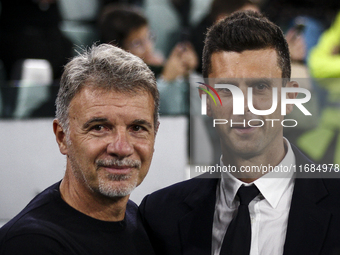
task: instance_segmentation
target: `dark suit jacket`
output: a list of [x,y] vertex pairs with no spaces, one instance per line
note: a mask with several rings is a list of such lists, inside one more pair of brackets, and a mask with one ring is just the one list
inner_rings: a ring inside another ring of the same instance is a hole
[[[175,255],[184,254],[198,255],[202,254],[211,255],[212,229],[218,179],[209,179],[195,178],[171,186],[153,193],[144,198],[140,206],[140,212],[156,253],[164,255],[169,254]],[[291,255],[295,254],[302,255],[325,254],[335,255],[340,253],[340,179],[306,179],[296,178],[289,216],[284,252],[285,255]],[[297,149],[293,147],[297,165],[312,163]]]

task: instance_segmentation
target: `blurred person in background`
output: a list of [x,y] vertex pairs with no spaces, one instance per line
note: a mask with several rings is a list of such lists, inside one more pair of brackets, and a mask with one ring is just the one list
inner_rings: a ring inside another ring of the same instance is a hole
[[[263,7],[263,11],[270,19],[281,27],[286,33],[286,37],[290,50],[292,62],[292,78],[299,78],[312,93],[312,99],[308,103],[308,107],[313,110],[313,120],[308,122],[302,121],[298,128],[293,132],[290,130],[285,130],[285,135],[292,141],[303,151],[316,162],[321,163],[340,163],[340,146],[338,145],[337,132],[338,126],[335,120],[335,115],[330,116],[331,108],[335,110],[339,101],[336,85],[329,85],[328,82],[320,81],[319,78],[333,78],[337,67],[335,50],[338,43],[336,30],[339,30],[334,20],[340,7],[340,2],[336,0],[267,0]],[[293,111],[293,115],[297,113]]]
[[177,44],[172,51],[167,60],[162,55],[154,49],[154,36],[150,30],[147,19],[140,10],[135,7],[124,5],[108,5],[103,10],[99,18],[99,27],[101,42],[106,43],[110,43],[122,48],[143,59],[150,67],[154,72],[157,78],[157,83],[160,93],[161,102],[160,109],[160,114],[188,114],[188,93],[189,86],[187,80],[188,75],[196,68],[198,60],[195,52],[192,46],[189,42],[182,42]]
[[317,43],[321,33],[331,25],[336,15],[336,11],[340,8],[340,2],[336,0],[266,0],[263,5],[262,10],[268,17],[272,21],[281,27],[286,34],[288,44],[289,44],[293,61],[300,61],[305,62],[307,59],[311,50]]
[[[57,91],[58,81],[62,73],[62,68],[73,55],[72,50],[73,44],[61,31],[59,27],[61,20],[61,16],[58,9],[57,0],[0,0],[1,5],[0,24],[0,59],[3,63],[5,79],[9,81],[21,79],[22,65],[24,59],[43,59],[48,61],[51,65],[56,86],[50,88],[50,101],[37,110],[36,116],[53,116],[55,111],[54,102]],[[8,81],[2,89],[4,106],[3,117],[11,117],[16,106],[17,100],[17,89],[12,87],[8,88]]]
[[318,126],[314,129],[306,132],[298,139],[298,145],[307,155],[317,162],[324,163],[333,163],[340,164],[340,138],[339,134],[340,130],[340,60],[340,12],[339,12],[332,26],[322,34],[318,43],[312,51],[311,51],[308,63],[312,77],[315,78],[317,85],[328,92],[324,98],[324,102]]
[[47,59],[51,64],[53,69],[54,79],[59,79],[62,73],[62,69],[72,55],[72,44],[70,40],[63,35],[59,28],[61,18],[56,0],[10,0],[12,1],[1,0],[0,31],[0,46],[2,50],[0,52],[0,59],[3,61],[6,72],[7,79],[11,78],[13,67],[17,61],[28,58],[41,59]]

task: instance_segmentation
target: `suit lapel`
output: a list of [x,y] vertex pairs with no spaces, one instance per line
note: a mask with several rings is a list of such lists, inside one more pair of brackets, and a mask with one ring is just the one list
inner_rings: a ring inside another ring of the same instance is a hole
[[[311,255],[315,254],[319,254],[326,236],[331,216],[331,214],[323,209],[318,207],[318,203],[328,195],[328,193],[321,179],[302,179],[296,178],[288,221],[287,231],[284,249],[284,255],[305,254]],[[202,179],[195,187],[190,195],[186,198],[185,203],[189,210],[179,222],[179,228],[182,247],[182,254],[187,255],[211,255],[212,230],[216,196],[216,187],[219,179]],[[296,159],[296,166],[311,163],[296,147],[292,146]]]
[[187,198],[185,202],[190,208],[188,213],[180,220],[179,225],[180,235],[182,247],[182,253],[186,255],[192,254],[193,255],[204,255],[202,254],[211,255],[212,230],[214,211],[215,210],[216,190],[218,179],[202,179],[193,191]]
[[[309,254],[307,255],[319,254],[327,232],[331,216],[331,214],[323,209],[318,207],[318,203],[328,195],[328,193],[321,179],[306,179],[296,178],[295,183],[288,221],[286,239],[284,247],[284,254],[290,255],[295,254]],[[311,162],[295,148],[293,148],[296,158],[296,165],[310,164]]]

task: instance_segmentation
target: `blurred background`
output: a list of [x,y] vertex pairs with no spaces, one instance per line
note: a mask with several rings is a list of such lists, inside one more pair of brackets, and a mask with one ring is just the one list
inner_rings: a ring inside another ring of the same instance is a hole
[[54,104],[63,67],[70,58],[93,44],[110,43],[141,57],[155,73],[161,97],[160,119],[161,123],[156,141],[154,158],[148,176],[130,197],[138,204],[146,194],[176,182],[189,178],[189,166],[194,164],[207,165],[219,162],[220,152],[216,135],[211,129],[210,121],[199,115],[200,100],[197,91],[197,81],[202,81],[201,57],[207,28],[224,17],[238,10],[251,10],[264,13],[269,19],[281,27],[285,34],[291,51],[292,67],[292,78],[298,80],[301,86],[312,91],[312,98],[305,107],[312,113],[312,117],[303,116],[299,110],[286,117],[298,120],[298,127],[285,129],[285,136],[313,160],[322,163],[340,163],[340,14],[340,1],[333,0],[133,0],[0,0],[0,193],[0,226],[16,214],[38,193],[63,177],[66,160],[59,152],[52,130],[55,108]]

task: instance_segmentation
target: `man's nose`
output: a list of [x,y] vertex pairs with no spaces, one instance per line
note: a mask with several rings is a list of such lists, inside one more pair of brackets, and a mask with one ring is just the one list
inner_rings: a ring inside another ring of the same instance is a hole
[[114,156],[119,157],[117,158],[122,158],[130,156],[133,152],[134,148],[131,142],[131,139],[127,130],[123,129],[117,129],[113,134],[111,138],[107,147],[107,153]]

